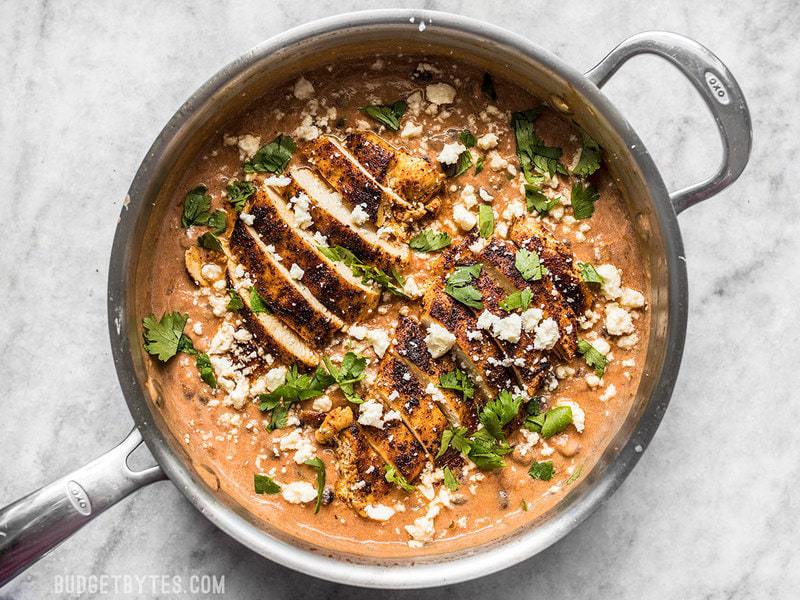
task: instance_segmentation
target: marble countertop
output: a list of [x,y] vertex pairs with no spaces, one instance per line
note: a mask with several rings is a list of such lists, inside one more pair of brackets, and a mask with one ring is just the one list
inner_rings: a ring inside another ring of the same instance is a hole
[[[619,491],[585,523],[547,551],[505,572],[442,590],[397,593],[396,597],[547,598],[790,598],[800,590],[799,439],[797,290],[800,277],[800,202],[791,182],[800,150],[797,123],[800,119],[800,13],[792,1],[756,2],[734,10],[729,1],[679,2],[528,3],[487,0],[480,2],[411,2],[411,6],[453,11],[486,20],[532,38],[580,69],[587,69],[623,38],[641,30],[666,29],[690,35],[715,51],[738,78],[752,111],[755,139],[751,163],[738,184],[680,216],[686,248],[691,299],[686,350],[672,403],[650,447]],[[186,97],[219,67],[260,41],[301,22],[370,5],[366,1],[296,2],[0,2],[0,189],[4,226],[0,242],[0,377],[5,392],[0,407],[0,504],[5,504],[109,449],[129,431],[131,421],[117,383],[108,345],[105,302],[108,256],[123,197],[142,157],[160,129]],[[56,576],[66,574],[224,574],[229,598],[372,598],[374,593],[315,580],[260,558],[213,527],[169,482],[150,486],[111,509],[1,591],[0,599],[56,598]],[[605,89],[642,136],[670,187],[692,183],[714,171],[720,153],[713,122],[688,83],[659,59],[643,57],[630,62]]]

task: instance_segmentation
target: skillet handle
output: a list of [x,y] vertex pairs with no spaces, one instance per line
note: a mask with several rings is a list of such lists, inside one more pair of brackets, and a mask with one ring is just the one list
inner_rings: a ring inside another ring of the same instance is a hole
[[128,467],[126,459],[143,441],[138,429],[134,428],[120,444],[105,454],[65,476],[0,509],[0,588],[92,519],[132,492],[148,484],[166,478],[159,465],[135,472]]
[[736,180],[744,169],[748,161],[752,144],[752,134],[750,114],[741,89],[728,69],[710,50],[689,38],[669,32],[654,31],[637,34],[623,41],[584,76],[601,88],[626,61],[639,54],[654,54],[667,60],[675,66],[687,77],[703,98],[715,119],[723,145],[722,163],[716,174],[706,180],[671,193],[670,199],[677,213],[718,193]]

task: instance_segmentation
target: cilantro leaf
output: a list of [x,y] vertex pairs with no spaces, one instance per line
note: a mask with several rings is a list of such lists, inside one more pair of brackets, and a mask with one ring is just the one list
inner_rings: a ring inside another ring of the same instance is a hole
[[436,252],[450,245],[452,240],[449,234],[445,232],[438,232],[430,229],[426,229],[421,231],[409,241],[409,246],[414,250],[420,252]]
[[435,457],[437,459],[444,455],[448,448],[452,446],[456,450],[464,454],[468,454],[470,450],[470,443],[466,436],[468,430],[464,427],[452,428],[448,426],[442,433],[439,451]]
[[548,481],[553,477],[554,470],[552,461],[538,462],[534,461],[529,469],[528,473],[531,478],[537,480]]
[[456,162],[456,163],[442,165],[446,176],[449,178],[457,177],[466,172],[473,164],[472,152],[468,149],[460,153]]
[[565,485],[569,485],[576,481],[580,475],[582,470],[582,465],[578,465],[577,467],[567,480],[565,481]]
[[536,415],[527,415],[524,425],[527,429],[538,433],[544,438],[548,438],[561,432],[571,423],[573,417],[571,408],[568,406],[557,406],[544,413]]
[[388,128],[393,131],[398,131],[400,127],[400,121],[407,109],[407,103],[401,99],[389,105],[368,105],[360,108],[359,110]]
[[181,223],[185,229],[193,225],[206,225],[211,215],[210,211],[211,205],[211,196],[207,194],[207,188],[203,185],[199,185],[188,192],[184,201]]
[[472,435],[470,439],[470,450],[468,456],[477,467],[482,470],[493,470],[502,468],[506,465],[502,457],[513,450],[505,441],[499,441],[494,437],[484,428],[479,430]]
[[470,148],[475,146],[477,142],[475,135],[470,131],[465,129],[461,131],[459,135],[459,139],[466,148]]
[[517,251],[515,258],[515,266],[525,281],[534,281],[541,280],[544,273],[544,268],[536,251],[529,251],[523,248]]
[[232,205],[236,213],[240,213],[243,209],[248,199],[256,193],[256,187],[252,182],[246,181],[233,180],[227,184],[227,199]]
[[315,457],[304,462],[304,464],[313,468],[316,472],[316,477],[317,497],[314,512],[316,515],[319,511],[321,506],[326,480],[326,475],[325,464],[320,458],[315,456]]
[[458,489],[459,485],[449,466],[445,466],[443,470],[444,484],[447,489],[451,491],[455,491]]
[[323,357],[323,363],[333,381],[336,383],[348,401],[356,404],[360,404],[364,401],[355,390],[355,384],[364,379],[367,362],[366,357],[358,355],[352,352],[347,352],[343,358],[340,367],[335,367],[329,357]]
[[578,262],[577,264],[579,271],[581,280],[587,283],[593,283],[602,284],[604,281],[603,277],[598,273],[592,264],[584,262]]
[[214,234],[219,235],[224,233],[227,228],[227,222],[226,213],[222,210],[217,210],[212,213],[209,218],[207,224],[211,229]]
[[479,415],[479,420],[483,425],[485,430],[497,440],[504,440],[505,438],[502,429],[517,417],[523,398],[521,397],[515,397],[509,392],[503,389],[496,399],[486,404]]
[[479,205],[478,217],[479,233],[481,238],[488,239],[494,231],[494,227],[495,223],[493,210],[491,206],[484,204]]
[[280,134],[273,140],[267,144],[261,146],[252,158],[244,163],[243,169],[245,173],[263,172],[276,173],[281,173],[287,166],[296,148],[296,144],[291,137]]
[[259,293],[254,286],[250,291],[250,307],[251,311],[255,314],[264,313],[270,314],[271,312],[265,300],[261,297]]
[[532,213],[535,209],[540,215],[545,215],[560,202],[560,197],[550,199],[542,192],[534,186],[529,184],[525,184],[525,191],[527,210]]
[[254,476],[254,489],[256,494],[278,494],[282,488],[268,476],[257,473]]
[[413,485],[409,484],[407,480],[398,472],[394,466],[390,465],[385,465],[385,480],[390,483],[393,483],[407,492],[412,492],[415,488]]
[[198,239],[198,244],[202,247],[206,249],[218,252],[222,252],[223,250],[221,243],[218,237],[212,232],[208,231],[201,235]]
[[525,311],[529,307],[532,300],[532,292],[530,288],[525,288],[525,289],[514,292],[501,301],[500,306],[504,311],[511,312],[516,310]]
[[514,129],[517,148],[517,154],[520,164],[527,178],[531,173],[535,172],[550,177],[556,174],[567,174],[566,170],[559,160],[563,151],[559,148],[546,146],[534,131],[533,124],[539,115],[539,109],[532,109],[525,111],[512,113],[512,128]]
[[453,390],[461,392],[462,396],[465,400],[469,400],[474,397],[475,389],[474,383],[467,373],[457,368],[453,370],[440,374],[438,384],[440,388]]
[[213,389],[217,387],[217,380],[212,366],[208,354],[204,353],[197,353],[195,357],[195,364],[201,378],[207,385]]
[[350,268],[355,277],[360,277],[363,284],[375,283],[391,294],[407,299],[410,297],[403,291],[404,280],[401,274],[393,269],[388,273],[376,267],[364,263],[349,250],[340,246],[327,247],[317,246],[320,252],[334,262],[341,262]]
[[445,292],[456,300],[467,306],[478,309],[483,309],[482,293],[470,283],[479,276],[482,268],[482,264],[477,263],[469,266],[457,266],[447,280],[445,287]]
[[244,302],[240,295],[233,289],[229,289],[229,300],[226,306],[226,310],[233,312],[237,312],[244,307]]
[[475,164],[475,167],[474,174],[477,175],[483,170],[485,162],[485,157],[483,156],[479,156]]
[[272,431],[285,428],[288,424],[288,406],[280,401],[270,412],[270,421],[266,427],[267,431]]
[[497,100],[497,95],[493,79],[490,73],[485,72],[482,79],[481,88],[480,88],[482,93],[487,96],[490,100],[495,101]]
[[586,134],[582,132],[582,145],[578,162],[572,172],[576,175],[586,177],[594,173],[600,167],[601,153],[600,148],[596,141]]
[[595,209],[594,205],[599,199],[599,193],[592,184],[578,181],[574,183],[571,192],[571,201],[574,218],[580,220],[590,218],[593,214]]
[[150,354],[158,357],[162,362],[166,362],[179,351],[179,345],[183,336],[183,331],[189,315],[176,312],[168,312],[163,315],[158,321],[153,314],[146,316],[143,320],[143,333],[145,350]]
[[258,395],[259,405],[260,410],[265,411],[273,410],[282,404],[290,404],[319,397],[334,381],[320,365],[313,374],[300,374],[296,365],[292,365],[287,372],[283,383],[272,392]]
[[586,363],[589,367],[593,367],[595,374],[599,377],[603,376],[608,363],[607,357],[599,351],[589,342],[585,340],[579,340],[577,348],[579,353],[583,356]]

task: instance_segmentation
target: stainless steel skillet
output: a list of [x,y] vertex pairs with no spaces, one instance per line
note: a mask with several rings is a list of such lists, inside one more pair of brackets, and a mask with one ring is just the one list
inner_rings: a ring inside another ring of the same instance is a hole
[[[646,32],[625,40],[588,73],[582,74],[527,39],[481,22],[435,11],[378,10],[337,16],[298,27],[259,45],[218,72],[181,107],[154,142],[137,173],[129,190],[130,202],[122,211],[113,245],[109,270],[108,311],[112,351],[120,384],[137,426],[120,445],[88,464],[0,510],[0,585],[4,584],[90,520],[133,491],[149,483],[168,477],[210,521],[256,552],[292,568],[325,579],[353,585],[388,588],[420,588],[463,581],[491,573],[526,559],[563,537],[611,495],[633,467],[656,430],[669,401],[680,364],[687,320],[687,282],[677,214],[729,186],[745,168],[751,147],[750,116],[740,88],[728,70],[708,49],[682,36],[663,32]],[[375,52],[450,55],[521,83],[586,129],[603,147],[612,172],[624,194],[638,236],[646,251],[652,276],[651,335],[644,374],[631,412],[594,469],[563,501],[534,524],[494,542],[462,552],[414,560],[380,561],[327,553],[258,526],[215,486],[215,475],[194,466],[163,423],[157,386],[147,376],[138,323],[149,310],[139,292],[148,264],[157,259],[151,252],[155,225],[169,209],[168,201],[178,178],[201,143],[223,123],[271,85],[337,58]],[[723,159],[717,174],[705,181],[670,194],[640,138],[599,89],[629,59],[642,53],[657,54],[672,63],[692,82],[715,118],[723,143]],[[159,465],[136,473],[126,465],[126,458],[144,440]]]

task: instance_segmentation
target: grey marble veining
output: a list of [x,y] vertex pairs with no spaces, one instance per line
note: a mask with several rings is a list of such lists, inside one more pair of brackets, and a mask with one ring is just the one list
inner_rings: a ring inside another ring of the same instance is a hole
[[[584,70],[626,36],[645,29],[667,29],[690,35],[715,51],[737,76],[751,107],[756,140],[750,165],[737,185],[681,216],[691,291],[688,337],[681,374],[666,418],[639,465],[609,502],[569,536],[535,558],[502,573],[445,589],[405,593],[380,592],[383,597],[452,598],[794,598],[800,589],[800,470],[797,290],[800,277],[800,204],[795,184],[800,142],[800,12],[794,2],[665,2],[535,3],[485,0],[481,2],[412,2],[410,6],[447,10],[480,18],[524,34]],[[222,65],[261,40],[301,22],[370,5],[363,1],[315,2],[16,2],[0,0],[0,197],[4,225],[0,243],[0,382],[0,504],[6,503],[108,449],[126,434],[132,423],[118,388],[108,347],[105,301],[108,255],[122,199],[141,158],[165,122],[188,95]],[[148,487],[110,510],[0,592],[0,599],[51,598],[56,574],[225,574],[228,598],[373,598],[375,593],[313,580],[256,556],[214,528],[167,481]],[[714,171],[720,153],[715,131],[703,104],[677,72],[655,58],[640,58],[628,64],[605,89],[643,137],[671,187],[690,183]]]

